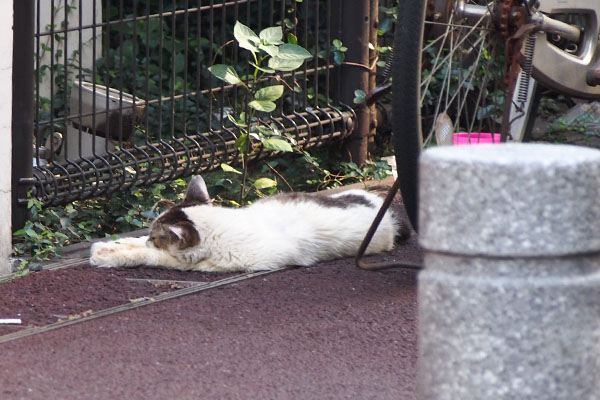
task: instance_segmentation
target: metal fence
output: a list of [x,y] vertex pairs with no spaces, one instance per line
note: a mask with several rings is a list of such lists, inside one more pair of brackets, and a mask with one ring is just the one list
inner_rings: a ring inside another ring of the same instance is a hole
[[[351,107],[341,100],[344,84],[340,64],[335,61],[332,46],[333,39],[342,37],[342,1],[337,0],[140,0],[32,0],[24,2],[33,5],[34,49],[31,59],[34,65],[33,128],[33,172],[19,181],[46,205],[57,205],[128,189],[133,186],[167,181],[217,168],[223,163],[236,163],[239,157],[235,142],[239,134],[227,115],[239,111],[245,104],[243,91],[237,86],[225,84],[212,76],[206,68],[215,63],[235,64],[242,72],[250,54],[232,42],[234,22],[239,20],[256,31],[272,26],[281,26],[286,34],[292,34],[313,56],[297,71],[279,74],[279,78],[296,87],[279,100],[275,112],[260,114],[261,122],[274,125],[281,131],[293,134],[298,144],[307,149],[347,137],[351,133],[356,116]],[[260,152],[251,157],[263,157]]]

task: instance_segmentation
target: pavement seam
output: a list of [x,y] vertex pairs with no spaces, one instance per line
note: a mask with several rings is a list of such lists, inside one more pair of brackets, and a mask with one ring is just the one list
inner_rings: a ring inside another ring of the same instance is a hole
[[250,272],[226,278],[216,281],[176,290],[175,291],[129,303],[94,312],[74,319],[63,321],[40,327],[36,327],[0,336],[0,344],[69,326],[81,323],[148,305],[200,292],[209,289],[216,288],[261,276],[290,269],[294,267],[282,267],[277,269],[264,271]]
[[[62,260],[48,264],[42,265],[39,270],[57,270],[72,267],[83,265],[89,262],[89,258],[74,258]],[[19,276],[22,272],[15,272],[0,276],[0,283],[11,280]],[[38,272],[38,270],[31,271],[33,272]]]

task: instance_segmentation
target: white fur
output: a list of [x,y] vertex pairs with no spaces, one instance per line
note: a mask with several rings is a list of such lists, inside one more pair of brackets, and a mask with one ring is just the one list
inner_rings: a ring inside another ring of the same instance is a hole
[[[355,255],[383,200],[377,195],[360,190],[350,190],[331,196],[335,197],[350,194],[362,196],[370,201],[375,207],[355,204],[347,208],[327,207],[311,201],[280,201],[273,199],[258,201],[249,206],[237,209],[198,205],[182,209],[195,225],[200,235],[200,245],[185,250],[168,252],[147,246],[147,237],[96,243],[92,246],[91,264],[106,267],[150,265],[185,270],[220,271],[248,271],[267,270],[289,265],[306,266],[322,261]],[[385,216],[367,250],[367,255],[392,249],[399,224],[389,211]]]

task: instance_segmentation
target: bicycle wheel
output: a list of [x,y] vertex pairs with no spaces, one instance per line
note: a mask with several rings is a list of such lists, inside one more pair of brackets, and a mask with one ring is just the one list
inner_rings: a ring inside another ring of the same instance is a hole
[[[457,5],[464,7],[465,2],[457,0],[406,0],[399,5],[394,42],[395,61],[393,67],[392,93],[394,145],[400,188],[407,213],[414,229],[418,232],[418,159],[421,149],[425,146],[453,143],[453,134],[463,132],[469,142],[477,142],[492,133],[500,132],[506,91],[504,83],[504,52],[502,44],[494,33],[497,25],[484,15],[466,20],[456,10]],[[510,140],[522,141],[527,137],[534,108],[533,95],[536,81],[526,78],[521,93],[514,92],[513,104],[519,104],[511,118],[515,129],[508,134]],[[467,4],[487,5],[489,0],[469,0]]]

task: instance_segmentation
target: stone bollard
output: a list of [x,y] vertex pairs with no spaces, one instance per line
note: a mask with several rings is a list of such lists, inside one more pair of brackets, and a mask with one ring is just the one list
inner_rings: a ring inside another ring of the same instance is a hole
[[420,163],[420,242],[425,251],[425,268],[419,276],[419,331],[418,398],[455,400],[482,399],[538,400],[543,399],[600,399],[600,151],[572,146],[541,144],[503,144],[436,148],[423,152]]

